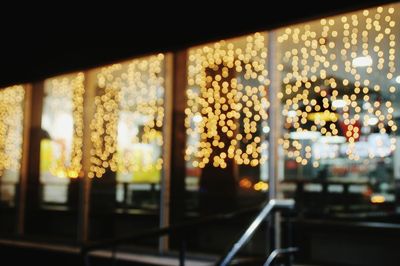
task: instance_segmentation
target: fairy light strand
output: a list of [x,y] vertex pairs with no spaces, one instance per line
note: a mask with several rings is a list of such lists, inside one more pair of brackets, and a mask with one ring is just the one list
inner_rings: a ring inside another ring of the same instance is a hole
[[16,172],[20,171],[22,151],[23,133],[23,121],[24,117],[23,106],[25,95],[25,88],[21,85],[8,87],[0,90],[0,176],[4,175],[4,171],[8,170]]
[[[118,149],[118,127],[121,117],[121,112],[131,112],[136,119],[141,119],[143,124],[143,133],[141,136],[133,135],[128,137],[131,144],[144,144],[155,143],[156,146],[162,147],[163,143],[163,138],[161,130],[164,118],[164,78],[163,74],[164,68],[164,54],[157,55],[140,59],[136,59],[124,64],[115,64],[111,66],[102,68],[97,75],[98,92],[95,98],[95,114],[90,126],[91,130],[91,138],[92,146],[90,159],[91,163],[89,177],[102,177],[108,169],[114,172],[118,171],[123,172],[131,172],[139,170],[148,171],[153,165],[153,161],[151,157],[153,153],[144,154],[143,161],[148,162],[147,164],[139,165],[134,165],[134,153],[127,153],[123,156],[119,156]],[[155,163],[155,168],[159,170],[162,168],[163,161],[160,154]]]
[[187,105],[185,112],[186,116],[185,121],[186,131],[189,137],[197,141],[187,143],[185,159],[192,162],[192,166],[203,168],[209,163],[215,167],[226,168],[228,160],[233,160],[239,165],[248,165],[255,166],[266,161],[266,157],[263,152],[267,147],[260,137],[263,128],[267,129],[268,109],[270,105],[267,99],[267,93],[270,82],[266,68],[267,60],[267,51],[265,37],[260,32],[237,41],[221,41],[213,44],[189,50],[188,73]]
[[[363,11],[338,17],[322,19],[317,23],[284,29],[278,36],[277,40],[282,50],[282,63],[277,66],[277,70],[282,73],[283,90],[278,95],[283,102],[282,114],[285,120],[285,127],[287,131],[304,132],[310,131],[319,133],[323,136],[336,136],[340,133],[335,123],[341,118],[346,128],[344,133],[349,143],[348,159],[360,159],[353,154],[355,143],[361,133],[357,124],[368,125],[375,118],[380,133],[386,133],[388,128],[392,133],[398,129],[393,117],[393,108],[390,97],[382,99],[382,89],[393,95],[397,89],[391,82],[396,73],[395,56],[396,38],[394,32],[395,21],[394,16],[395,8],[388,6]],[[289,158],[294,158],[296,162],[305,165],[310,161],[312,150],[305,151],[301,141],[291,139],[287,132],[279,142],[284,147],[285,153]],[[344,105],[341,110],[331,104],[337,100],[343,101]],[[339,71],[346,74],[342,80],[334,77],[334,73]],[[321,113],[314,118],[310,119],[310,112]],[[311,119],[314,123],[310,128],[304,127]],[[315,101],[318,97],[322,98],[322,103]],[[390,46],[387,51],[383,49],[386,45]],[[318,161],[313,166],[318,167]],[[310,141],[316,141],[316,137]],[[340,115],[336,114],[340,110]]]
[[68,76],[58,77],[47,80],[45,88],[45,95],[53,100],[49,102],[50,106],[50,111],[56,112],[62,102],[70,100],[72,104],[71,106],[73,126],[71,149],[69,156],[66,158],[62,153],[60,158],[51,158],[57,161],[57,163],[52,164],[50,171],[54,176],[63,177],[75,178],[83,176],[82,166],[83,146],[83,137],[84,123],[83,118],[84,102],[83,102],[85,90],[84,84],[85,78],[83,73],[81,72]]

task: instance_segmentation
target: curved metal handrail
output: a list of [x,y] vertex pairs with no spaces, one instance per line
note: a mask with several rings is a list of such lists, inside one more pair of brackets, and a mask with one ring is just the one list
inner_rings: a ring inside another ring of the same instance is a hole
[[290,247],[288,248],[280,249],[276,249],[273,251],[271,253],[266,261],[263,266],[270,266],[275,259],[281,254],[286,254],[293,253],[298,251],[298,248],[294,247]]
[[295,201],[292,199],[285,199],[281,200],[277,199],[272,199],[265,205],[261,211],[251,223],[246,230],[239,239],[232,247],[216,264],[218,266],[226,266],[231,262],[233,258],[244,245],[248,242],[260,225],[262,221],[266,219],[274,210],[281,209],[289,209],[287,210],[293,209],[295,205]]
[[212,215],[207,217],[200,218],[193,221],[184,222],[179,224],[173,225],[166,227],[158,228],[147,230],[128,236],[86,245],[82,247],[80,252],[86,266],[90,265],[89,257],[89,253],[93,251],[117,246],[131,241],[143,239],[151,237],[158,237],[162,236],[167,235],[177,234],[195,227],[203,225],[220,221],[228,220],[238,216],[259,211],[263,205],[259,205],[259,206],[247,208],[239,210],[229,213]]

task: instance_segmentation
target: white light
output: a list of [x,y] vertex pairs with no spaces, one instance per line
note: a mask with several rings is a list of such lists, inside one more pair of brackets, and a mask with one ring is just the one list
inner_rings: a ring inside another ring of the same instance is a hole
[[270,129],[268,126],[264,126],[263,129],[264,134],[265,133],[269,133]]
[[364,56],[362,57],[358,57],[353,59],[352,63],[353,67],[364,67],[371,66],[373,62],[372,63],[372,58],[369,56]]
[[372,107],[370,103],[368,102],[364,102],[362,107],[363,107],[364,110],[367,110]]
[[315,139],[321,136],[321,134],[320,132],[312,131],[304,131],[300,132],[291,132],[290,134],[290,138],[293,139],[299,140],[308,139]]
[[[121,111],[119,115],[118,127],[117,132],[117,140],[118,146],[121,150],[131,150],[134,142],[133,139],[138,135],[139,131],[139,125],[141,125],[136,122],[140,120],[134,113],[132,113],[125,111]],[[140,118],[142,119],[146,119],[147,117],[145,118]]]
[[287,113],[288,117],[291,117],[292,118],[297,116],[297,112],[295,110],[292,110],[288,111],[288,115]]
[[123,147],[126,148],[130,143],[129,129],[127,125],[127,124],[120,120],[118,124],[117,139],[119,147]]
[[344,143],[346,142],[346,138],[342,136],[323,136],[319,138],[318,142],[323,143],[336,144],[340,143]]
[[344,100],[338,99],[336,101],[335,99],[332,103],[332,107],[338,108],[342,108],[346,106],[346,102]]
[[379,121],[380,120],[376,117],[372,117],[368,119],[368,125],[376,125]]
[[50,134],[53,139],[60,139],[68,141],[68,142],[72,140],[73,130],[73,119],[71,115],[72,114],[64,113],[60,113],[56,118],[53,125],[50,129]]
[[395,80],[396,82],[400,84],[400,76],[397,76]]
[[200,123],[202,120],[202,116],[199,114],[197,114],[193,116],[193,121],[196,123]]
[[368,136],[368,141],[366,144],[368,148],[369,154],[374,156],[377,157],[385,157],[390,155],[392,151],[390,146],[391,144],[389,135],[385,133],[386,134],[377,133],[373,133]]

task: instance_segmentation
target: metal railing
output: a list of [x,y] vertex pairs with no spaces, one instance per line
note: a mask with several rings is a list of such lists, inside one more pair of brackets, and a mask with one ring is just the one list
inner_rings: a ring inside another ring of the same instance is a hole
[[175,235],[180,237],[179,262],[179,266],[184,266],[186,254],[186,245],[185,232],[192,228],[221,221],[229,220],[238,216],[259,211],[263,205],[239,210],[234,212],[214,215],[178,224],[165,227],[147,230],[140,233],[131,235],[131,236],[104,241],[83,246],[81,250],[81,255],[84,261],[85,266],[91,266],[90,253],[97,250],[110,249],[112,250],[111,260],[116,260],[115,251],[115,247],[122,244],[154,237],[159,237],[167,235]]
[[[116,259],[115,252],[117,246],[122,244],[145,239],[152,237],[160,237],[166,235],[176,235],[180,238],[179,261],[180,266],[185,266],[186,248],[186,243],[185,234],[189,229],[220,221],[228,220],[241,215],[260,211],[239,239],[219,261],[214,265],[219,266],[225,266],[229,264],[240,249],[249,241],[263,221],[274,211],[285,210],[289,210],[293,209],[295,204],[294,200],[279,200],[275,199],[269,201],[261,207],[256,207],[244,209],[234,212],[223,214],[218,214],[179,224],[145,231],[141,233],[132,235],[128,237],[121,238],[105,241],[84,246],[81,250],[81,255],[84,261],[84,266],[91,266],[90,253],[97,250],[110,249],[112,250],[111,258],[114,263]],[[281,254],[287,253],[286,251],[295,252],[292,248],[285,250],[274,250],[270,255],[264,265],[266,266],[270,265],[275,258]]]
[[294,247],[287,247],[289,248],[280,249],[276,249],[271,252],[263,266],[271,266],[272,264],[279,255],[286,254],[291,254],[298,251],[298,248]]
[[[265,205],[261,211],[255,218],[237,241],[227,253],[218,261],[216,265],[220,266],[224,266],[228,265],[239,251],[251,238],[259,227],[262,221],[264,221],[273,211],[278,210],[285,210],[283,209],[289,210],[294,209],[295,201],[291,199],[281,200],[276,199],[272,199]],[[273,251],[270,256],[272,255]]]

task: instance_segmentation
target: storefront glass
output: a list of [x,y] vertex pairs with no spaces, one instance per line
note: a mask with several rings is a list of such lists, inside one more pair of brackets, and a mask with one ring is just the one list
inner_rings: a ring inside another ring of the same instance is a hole
[[281,186],[283,193],[296,198],[299,209],[306,217],[390,221],[395,218],[398,194],[399,164],[398,132],[399,116],[399,81],[397,40],[399,29],[399,4],[369,9],[292,26],[278,30],[276,34],[277,60],[277,69],[280,81],[279,96],[281,103],[281,137],[279,141],[284,167],[284,181]]
[[95,110],[90,125],[91,144],[89,177],[92,181],[91,190],[90,222],[92,239],[97,239],[121,236],[148,228],[154,228],[159,226],[160,199],[161,189],[160,183],[163,175],[163,157],[165,105],[164,101],[166,72],[165,65],[166,60],[163,54],[141,58],[93,70],[95,88],[94,102]]
[[[243,208],[260,204],[267,199],[268,181],[268,134],[270,130],[268,122],[268,112],[269,108],[268,93],[270,82],[267,67],[268,62],[267,53],[267,37],[264,32],[251,35],[192,48],[188,51],[187,72],[187,88],[186,92],[187,106],[185,110],[186,144],[185,156],[186,168],[185,188],[186,192],[185,205],[185,211],[186,217],[197,217],[233,211]],[[224,224],[224,229],[219,225],[211,225],[198,230],[196,244],[198,249],[220,250],[229,239],[221,239],[218,231],[233,232],[240,229],[233,224]]]
[[23,139],[25,88],[19,85],[0,89],[0,218],[0,232],[6,234],[12,234],[16,232],[18,200],[19,200],[22,151]]
[[[29,166],[30,170],[27,182],[27,212],[25,225],[26,235],[55,239],[73,241],[77,239],[78,230],[79,202],[80,194],[79,182],[83,174],[82,166],[83,142],[83,117],[84,79],[84,73],[74,73],[48,79],[34,87],[35,95],[43,96],[43,101],[33,103],[34,112],[40,114],[40,120],[32,123],[39,123],[39,128],[32,126],[31,135],[31,150]],[[37,142],[38,151],[32,149]],[[31,158],[38,155],[39,160]],[[36,174],[38,168],[38,177]]]

